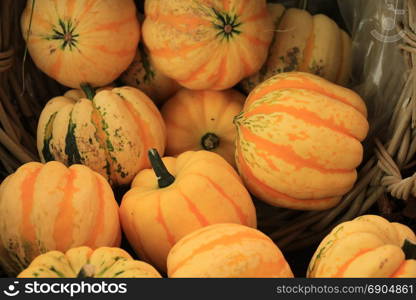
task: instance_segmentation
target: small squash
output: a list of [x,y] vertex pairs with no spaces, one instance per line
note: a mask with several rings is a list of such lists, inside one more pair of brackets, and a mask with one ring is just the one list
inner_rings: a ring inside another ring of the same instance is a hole
[[29,53],[37,67],[48,75],[64,85],[73,88],[79,88],[81,84],[87,83],[93,86],[104,86],[116,79],[129,65],[134,57],[140,37],[140,25],[137,19],[134,0],[103,1],[69,0],[52,1],[44,0],[28,1],[21,18],[22,35],[26,41]]
[[141,91],[133,87],[109,88],[98,91],[95,97],[89,88],[84,86],[86,94],[79,90],[70,90],[60,97],[55,97],[47,103],[40,116],[37,132],[37,145],[39,154],[42,161],[57,160],[67,165],[78,164],[85,164],[102,175],[114,185],[130,184],[137,172],[150,166],[147,160],[147,149],[154,147],[162,153],[164,152],[166,136],[164,123],[159,111],[152,101]]
[[127,252],[122,249],[114,247],[101,247],[95,250],[85,246],[70,249],[64,253],[59,251],[50,251],[35,258],[28,267],[17,276],[19,278],[110,278],[161,278],[161,276],[155,268],[144,262],[133,259]]
[[65,251],[71,248],[83,245],[95,248],[102,246],[119,246],[121,237],[118,212],[118,206],[111,188],[107,182],[101,175],[82,165],[73,165],[68,168],[60,162],[53,161],[45,164],[34,162],[26,163],[5,179],[0,186],[0,265],[10,276],[14,276],[27,267],[34,258],[40,254],[52,250]]
[[379,216],[373,215],[365,215],[350,221],[342,223],[335,227],[322,241],[318,247],[309,265],[307,275],[309,278],[326,277],[358,277],[362,278],[373,277],[377,278],[388,277],[416,277],[416,237],[414,232],[408,227],[399,223],[391,223]]
[[167,140],[166,155],[175,156],[187,151],[192,151],[205,150],[217,153],[227,160],[231,165],[235,166],[235,142],[236,132],[233,123],[233,118],[241,112],[245,99],[244,95],[235,90],[217,91],[197,91],[182,89],[164,104],[161,110],[166,126],[167,132]]
[[295,71],[308,72],[322,77],[340,85],[346,85],[350,78],[352,67],[352,44],[351,39],[346,32],[339,28],[337,24],[327,16],[320,14],[313,16],[305,10],[295,8],[291,8],[285,11],[281,4],[269,3],[268,5],[269,9],[272,13],[276,29],[274,38],[266,62],[259,72],[242,81],[242,88],[248,93],[258,84],[279,73]]
[[361,142],[366,136],[369,128],[366,107],[360,96],[351,90],[336,85],[318,76],[307,73],[294,72],[279,74],[262,83],[248,96],[242,113],[234,119],[237,127],[236,158],[238,169],[249,191],[260,199],[274,206],[304,210],[323,210],[333,207],[340,201],[341,197],[351,189],[357,178],[356,167],[362,162],[363,150]]
[[258,230],[238,224],[215,224],[195,231],[187,235],[177,242],[169,253],[167,261],[168,271],[169,278],[189,277],[193,278],[195,277],[206,278],[213,277],[218,278],[255,277],[292,278],[293,274],[290,267],[282,253],[270,238]]
[[153,149],[149,151],[149,157],[154,170],[147,169],[140,172],[133,181],[131,190],[126,193],[121,201],[120,215],[123,231],[133,248],[139,256],[161,270],[166,271],[166,259],[169,251],[174,244],[185,235],[197,229],[211,224],[227,222],[243,224],[252,227],[256,227],[256,212],[251,198],[234,169],[218,154],[206,151],[187,151],[176,158],[170,157],[160,158],[156,151]]
[[233,0],[229,1],[181,0],[174,1],[158,0],[145,0],[145,20],[143,24],[143,39],[149,51],[156,68],[167,76],[176,80],[183,86],[192,89],[224,90],[232,87],[242,79],[257,72],[266,60],[267,54],[273,35],[273,26],[271,18],[268,12],[265,0]]

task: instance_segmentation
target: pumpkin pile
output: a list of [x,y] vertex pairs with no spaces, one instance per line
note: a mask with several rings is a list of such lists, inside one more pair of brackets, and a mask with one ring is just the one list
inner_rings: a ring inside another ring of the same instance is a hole
[[[368,133],[367,110],[360,96],[346,87],[351,69],[351,39],[330,18],[260,0],[207,1],[203,0],[145,0],[144,15],[140,15],[133,0],[104,1],[64,0],[52,4],[48,0],[28,1],[21,20],[22,33],[30,56],[39,69],[69,89],[64,95],[52,98],[45,106],[38,120],[37,146],[41,162],[31,162],[22,166],[0,184],[0,265],[10,276],[29,277],[160,277],[165,274],[169,277],[294,277],[293,273],[278,245],[258,229],[254,198],[274,206],[295,210],[323,210],[336,206],[357,180],[356,170],[363,158],[362,142]],[[415,259],[406,253],[414,250],[415,234],[404,225],[392,224],[378,216],[367,216],[340,225],[323,240],[310,264],[308,276],[415,276]],[[121,231],[141,262],[120,248]],[[128,190],[117,200],[113,189],[122,187]],[[387,261],[383,269],[375,269],[380,260]]]

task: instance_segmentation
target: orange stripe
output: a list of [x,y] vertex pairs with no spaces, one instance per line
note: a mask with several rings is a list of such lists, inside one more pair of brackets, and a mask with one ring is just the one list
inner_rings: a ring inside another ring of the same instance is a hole
[[303,121],[307,123],[316,127],[324,127],[353,139],[359,139],[359,137],[353,136],[353,133],[348,132],[348,130],[341,126],[337,125],[333,119],[328,119],[330,120],[323,119],[317,114],[306,109],[286,106],[279,104],[274,104],[268,105],[264,104],[255,108],[244,115],[245,118],[248,118],[254,115],[260,114],[264,114],[269,115],[277,112],[281,113],[285,113],[295,118]]
[[176,240],[166,223],[165,218],[164,218],[161,206],[161,193],[158,193],[158,203],[156,220],[163,228],[166,234],[167,240],[172,247],[176,242]]
[[224,10],[225,12],[226,10],[226,12],[230,10],[230,0],[223,0],[222,2]]
[[291,202],[303,204],[303,205],[316,206],[320,204],[325,204],[329,202],[333,201],[333,197],[329,198],[315,199],[297,199],[289,196],[278,191],[277,191],[255,177],[253,173],[247,164],[242,157],[240,149],[236,151],[238,151],[238,160],[239,166],[244,174],[247,182],[251,182],[255,186],[256,186],[263,191],[272,197],[272,198],[285,200]]
[[240,16],[244,13],[246,7],[248,6],[247,3],[248,0],[241,0],[239,1],[240,3],[240,7],[238,11],[237,15]]
[[54,63],[50,65],[49,69],[49,73],[50,73],[52,77],[57,77],[61,69],[63,58],[63,51],[55,51],[56,55]]
[[368,249],[362,249],[351,258],[348,260],[339,268],[337,273],[332,276],[334,278],[338,278],[343,277],[343,276],[345,272],[352,262],[361,256],[369,252],[374,250],[375,249],[370,249],[366,248]]
[[268,15],[268,11],[266,7],[263,10],[256,14],[255,14],[243,19],[242,21],[246,23],[248,22],[252,22],[257,21],[257,20],[266,18]]
[[216,73],[209,77],[208,80],[209,81],[215,78],[216,78],[213,84],[212,88],[218,88],[222,82],[225,77],[226,79],[227,71],[228,71],[226,67],[227,67],[227,59],[228,51],[227,51],[222,58],[219,66]]
[[113,55],[120,57],[122,57],[130,55],[136,52],[136,48],[126,49],[117,50],[113,50],[109,49],[106,45],[89,45],[88,48],[91,48],[106,54]]
[[86,243],[86,245],[91,247],[94,248],[97,246],[96,243],[97,237],[98,239],[99,234],[103,233],[104,229],[104,209],[105,205],[104,198],[104,188],[101,181],[99,179],[97,175],[96,176],[96,184],[97,190],[98,204],[98,208],[96,211],[96,215],[94,224],[91,230],[90,236]]
[[185,79],[181,80],[178,80],[178,82],[183,84],[184,83],[188,83],[194,81],[198,79],[198,75],[199,75],[205,71],[206,70],[206,66],[210,63],[211,63],[211,60],[208,60],[201,65],[192,73]]
[[96,3],[99,0],[90,0],[84,5],[84,9],[83,10],[80,14],[78,18],[77,18],[80,23],[81,23],[83,19],[86,15]]
[[275,157],[286,162],[287,163],[294,166],[296,170],[307,168],[312,169],[324,174],[345,173],[350,173],[355,171],[355,169],[350,170],[346,169],[329,169],[324,166],[317,163],[318,157],[311,156],[311,158],[304,158],[296,153],[291,145],[283,145],[274,143],[266,139],[256,135],[248,129],[244,127],[240,127],[240,130],[243,135],[244,140],[254,143],[256,146],[256,152],[263,151],[267,154]]
[[[283,272],[281,272],[287,270],[287,263],[284,257],[280,257],[277,261],[266,262],[262,259],[260,259],[257,265],[252,267],[252,268],[245,270],[245,272],[241,274],[239,274],[240,277],[244,276],[255,277],[253,278],[272,277],[276,277],[282,274]],[[288,276],[286,275],[288,274],[283,274],[284,275]]]
[[252,74],[254,70],[252,66],[250,64],[245,55],[244,50],[242,50],[242,46],[243,45],[239,44],[240,51],[239,52],[240,62],[243,66],[243,71],[245,76],[248,76]]
[[[21,185],[21,199],[22,213],[21,217],[22,219],[21,234],[27,242],[28,246],[29,245],[37,246],[39,244],[36,241],[36,234],[34,226],[31,220],[33,205],[34,207],[34,192],[36,180],[42,168],[41,166],[40,166],[29,173],[24,180]],[[37,252],[36,250],[32,252]]]
[[191,52],[206,45],[209,41],[204,41],[202,42],[196,43],[192,45],[185,45],[184,43],[177,48],[173,49],[167,46],[168,47],[161,48],[157,48],[151,49],[151,54],[155,56],[163,57],[168,58],[172,58],[180,56],[184,57],[185,56]]
[[231,235],[225,234],[216,239],[206,243],[192,251],[192,253],[181,261],[177,263],[175,267],[169,272],[169,276],[175,273],[192,258],[204,252],[212,250],[215,246],[219,245],[226,246],[240,243],[244,239],[261,240],[265,241],[270,242],[269,238],[263,236],[253,230],[254,231],[250,231],[238,232]]
[[264,41],[254,36],[248,35],[247,33],[243,33],[241,36],[251,43],[252,45],[265,47],[269,47],[269,43],[268,41]]
[[134,26],[137,22],[138,24],[137,17],[134,15],[129,18],[124,19],[120,21],[115,21],[103,24],[99,24],[99,25],[84,32],[83,33],[84,35],[92,32],[103,31],[112,31],[116,32],[121,29],[120,28],[121,26],[126,25],[132,22],[131,26]]
[[187,203],[188,207],[191,212],[196,218],[202,227],[204,227],[208,225],[210,225],[210,223],[198,209],[196,205],[188,198],[178,186],[177,189],[178,191]]
[[73,16],[73,13],[76,1],[67,1],[66,4],[66,15],[67,17],[72,16]]
[[76,169],[69,168],[69,173],[67,177],[67,182],[65,188],[63,189],[64,195],[58,206],[59,206],[59,211],[55,221],[53,237],[56,243],[56,249],[63,252],[69,249],[73,241],[72,234],[73,236],[73,221],[75,213],[72,201],[74,195],[79,189],[75,187],[74,183],[76,176]]
[[151,15],[150,18],[154,21],[160,23],[165,23],[163,24],[174,28],[178,31],[186,33],[193,31],[197,29],[201,26],[211,26],[212,24],[211,22],[201,17],[197,17],[185,14],[179,15],[168,14],[170,15],[157,14],[159,15]]
[[228,194],[224,191],[222,187],[217,184],[207,176],[199,173],[190,173],[199,176],[203,178],[208,181],[221,196],[229,202],[234,209],[238,218],[239,218],[241,224],[246,225],[248,225],[248,217],[242,210]]

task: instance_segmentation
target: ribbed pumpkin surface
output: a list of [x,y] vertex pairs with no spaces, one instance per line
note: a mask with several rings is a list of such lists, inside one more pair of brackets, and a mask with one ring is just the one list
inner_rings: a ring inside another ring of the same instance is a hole
[[[126,69],[133,59],[136,51],[140,36],[140,26],[136,16],[136,8],[133,0],[120,0],[116,1],[96,0],[92,1],[82,0],[61,0],[57,1],[37,0],[28,2],[21,19],[22,35],[26,40],[29,52],[37,67],[51,77],[67,87],[79,88],[81,83],[88,83],[94,86],[103,86],[112,82]],[[32,16],[32,3],[34,4]],[[27,34],[30,27],[30,35]]]
[[169,251],[180,238],[197,229],[211,224],[224,222],[244,224],[256,228],[256,212],[250,196],[234,169],[220,155],[206,151],[187,151],[176,158],[166,157],[162,159],[169,171],[176,179],[170,186],[163,188],[158,188],[156,176],[151,168],[141,171],[135,178],[132,184],[132,189],[124,195],[120,208],[120,217],[123,230],[134,249],[140,257],[150,262],[161,270],[166,270],[166,259]]
[[242,112],[235,120],[238,132],[236,159],[239,170],[249,190],[259,198],[273,205],[296,209],[317,210],[329,208],[337,204],[343,195],[351,189],[357,177],[356,168],[362,161],[363,149],[360,142],[365,138],[368,131],[368,123],[366,119],[366,107],[361,98],[352,91],[333,84],[312,74],[302,73],[286,73],[273,77],[257,87],[249,96]]
[[195,91],[182,89],[165,103],[161,111],[166,124],[167,134],[167,141],[166,154],[174,156],[186,151],[208,150],[219,154],[235,167],[235,141],[236,133],[233,118],[241,112],[245,99],[244,95],[235,90],[217,91]]
[[73,247],[85,245],[95,248],[101,246],[118,246],[120,242],[120,230],[117,204],[110,186],[102,176],[86,167],[81,165],[74,165],[68,168],[61,163],[55,161],[44,164],[33,162],[25,164],[3,181],[0,187],[0,262],[5,271],[13,275],[26,268],[33,259],[40,254],[52,250],[65,251]]
[[379,216],[371,215],[365,215],[350,221],[342,223],[334,228],[320,244],[315,253],[310,263],[307,276],[311,278],[318,277],[361,277],[359,278],[372,277],[378,278],[387,277],[416,277],[416,259],[406,259],[404,251],[402,249],[405,240],[415,244],[416,240],[415,233],[407,226],[397,223],[391,223]]
[[42,161],[58,160],[68,165],[79,163],[86,165],[102,175],[114,185],[129,184],[138,171],[149,166],[147,158],[147,150],[154,147],[163,153],[165,146],[165,126],[159,111],[151,100],[140,90],[130,87],[113,88],[105,89],[98,92],[92,100],[87,99],[84,93],[79,90],[68,91],[64,96],[51,99],[46,105],[40,116],[37,131],[37,147]]
[[145,12],[146,18],[143,24],[143,39],[150,52],[156,67],[167,76],[176,80],[182,85],[190,89],[206,89],[221,90],[230,88],[244,78],[258,71],[266,59],[267,53],[273,34],[273,25],[267,9],[265,0],[248,1],[240,0],[213,1],[197,0],[193,1],[185,0],[146,0],[145,5]]
[[172,278],[179,277],[201,277],[205,278],[214,277],[293,277],[293,274],[283,255],[279,249],[270,238],[258,230],[237,224],[216,224],[198,230],[191,233],[180,240],[172,249],[169,253],[168,260],[168,276]]
[[150,265],[141,261],[135,260],[123,249],[111,247],[101,247],[95,250],[85,246],[81,247],[73,248],[65,252],[51,251],[35,258],[27,269],[21,272],[17,278],[74,278],[78,276],[80,272],[84,267],[88,266],[92,273],[89,277],[98,278],[161,278],[160,274]]

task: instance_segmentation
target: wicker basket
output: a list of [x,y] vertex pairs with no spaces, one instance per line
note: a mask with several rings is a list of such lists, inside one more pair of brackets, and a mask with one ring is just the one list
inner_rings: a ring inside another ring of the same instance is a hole
[[[260,229],[267,233],[286,253],[306,248],[313,250],[318,242],[337,224],[368,212],[379,214],[388,218],[401,221],[413,226],[411,219],[416,219],[415,206],[416,187],[415,183],[416,177],[412,171],[415,164],[416,140],[416,92],[416,34],[415,25],[416,0],[407,0],[408,11],[403,29],[406,34],[403,40],[403,54],[411,67],[405,87],[397,87],[398,94],[401,94],[392,118],[386,126],[389,133],[388,138],[383,141],[376,139],[372,147],[366,149],[368,159],[359,170],[359,177],[354,188],[343,199],[339,206],[327,211],[315,212],[306,212],[275,208],[256,201]],[[25,45],[20,32],[20,16],[26,1],[2,0],[0,4],[0,168],[0,181],[16,170],[21,164],[38,159],[36,147],[36,130],[38,117],[45,103],[52,97],[63,94],[67,88],[61,86],[38,70],[25,52]],[[405,179],[401,175],[410,175]]]

